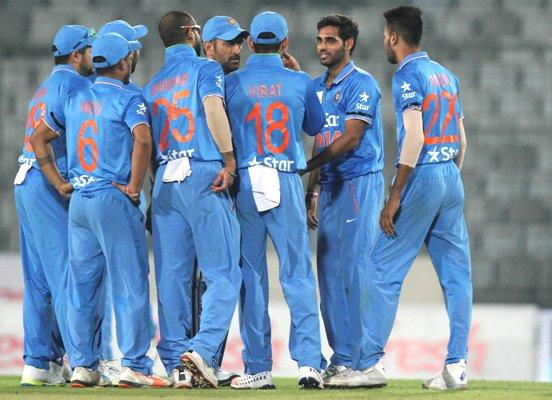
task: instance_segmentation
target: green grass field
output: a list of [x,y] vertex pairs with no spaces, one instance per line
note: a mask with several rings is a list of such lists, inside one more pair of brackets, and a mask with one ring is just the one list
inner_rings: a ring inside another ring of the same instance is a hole
[[161,389],[133,389],[125,390],[113,388],[101,388],[81,389],[44,387],[46,388],[27,388],[19,387],[19,377],[0,377],[0,399],[77,399],[81,400],[90,399],[107,399],[128,398],[151,399],[171,399],[184,398],[188,399],[231,398],[237,399],[244,398],[289,399],[376,399],[380,400],[397,399],[443,399],[447,400],[460,399],[500,400],[513,399],[520,400],[543,399],[552,399],[552,384],[525,382],[470,381],[471,390],[460,392],[437,392],[422,390],[420,381],[414,380],[391,380],[389,387],[383,389],[329,390],[306,391],[298,388],[294,379],[275,379],[278,389],[270,391],[238,391],[226,388],[216,390],[198,389],[187,390]]

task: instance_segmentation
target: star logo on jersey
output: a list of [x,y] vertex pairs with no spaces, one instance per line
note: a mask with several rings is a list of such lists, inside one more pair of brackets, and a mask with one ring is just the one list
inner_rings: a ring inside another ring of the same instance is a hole
[[439,162],[439,151],[437,151],[437,147],[435,146],[433,149],[433,151],[430,151],[426,152],[430,155],[430,159],[429,162]]
[[222,75],[218,74],[220,75],[216,75],[215,79],[216,79],[215,83],[217,87],[218,87],[222,90],[223,90],[222,85]]
[[402,90],[403,88],[403,93],[407,91],[411,91],[411,87],[410,89],[411,84],[410,84],[405,81],[403,81],[403,83],[400,87]]
[[262,161],[258,161],[256,156],[254,156],[252,160],[248,162],[249,166],[254,166],[263,164],[262,163]]
[[137,114],[142,115],[146,115],[147,113],[147,108],[143,102],[139,104],[137,109],[136,112]]
[[360,101],[365,102],[367,102],[370,96],[364,91],[358,96],[360,97]]

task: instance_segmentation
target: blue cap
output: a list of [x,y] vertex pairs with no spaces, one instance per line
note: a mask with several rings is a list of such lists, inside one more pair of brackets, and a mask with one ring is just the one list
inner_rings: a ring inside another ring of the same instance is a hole
[[133,51],[141,49],[141,43],[136,40],[147,35],[148,31],[147,27],[143,25],[132,26],[127,22],[123,20],[116,20],[108,23],[101,27],[99,31],[98,30],[98,35],[103,35],[109,33],[117,33],[125,38],[129,43]]
[[67,55],[79,50],[87,46],[91,46],[94,38],[94,29],[79,25],[64,25],[59,29],[54,38],[52,49],[53,54],[55,57]]
[[214,16],[205,23],[202,34],[202,41],[210,41],[215,39],[219,39],[227,41],[231,41],[240,36],[249,36],[249,34],[246,30],[242,29],[235,19],[227,16]]
[[101,36],[97,36],[92,45],[92,50],[93,64],[95,68],[103,68],[115,65],[125,57],[132,51],[130,44],[124,37],[116,33],[107,33]]
[[[262,12],[254,17],[251,23],[250,32],[253,42],[257,44],[276,44],[281,42],[288,36],[288,30],[286,21],[282,15],[274,12]],[[262,33],[274,35],[271,37],[259,37]]]
[[147,28],[143,25],[132,26],[127,22],[123,20],[116,20],[108,23],[101,27],[99,31],[98,30],[98,35],[104,35],[108,33],[116,33],[120,35],[127,40],[130,46],[132,51],[139,50],[143,47],[137,39],[145,36],[148,32]]

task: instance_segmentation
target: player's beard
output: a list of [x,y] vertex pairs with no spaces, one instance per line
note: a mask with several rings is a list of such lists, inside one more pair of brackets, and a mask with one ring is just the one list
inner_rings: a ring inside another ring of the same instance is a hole
[[331,68],[338,64],[342,62],[345,57],[346,51],[344,46],[338,50],[334,53],[333,54],[327,51],[323,52],[329,56],[325,61],[320,60],[321,64],[328,68]]
[[387,56],[388,62],[392,64],[397,64],[398,61],[396,53],[391,46],[391,45],[388,40],[387,42],[384,42],[384,50]]
[[227,74],[235,71],[239,69],[240,61],[240,55],[239,54],[230,56],[226,63],[223,66],[224,73]]
[[193,48],[195,49],[197,56],[201,56],[201,40],[200,42],[199,40],[194,43]]

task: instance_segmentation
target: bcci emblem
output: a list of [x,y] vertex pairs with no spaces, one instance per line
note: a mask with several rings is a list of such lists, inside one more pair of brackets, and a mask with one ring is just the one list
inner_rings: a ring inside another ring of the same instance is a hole
[[342,97],[340,92],[337,92],[334,96],[334,100],[335,102],[339,102],[341,98]]
[[228,21],[228,24],[232,25],[236,24],[236,21],[232,18],[228,18],[227,23]]

